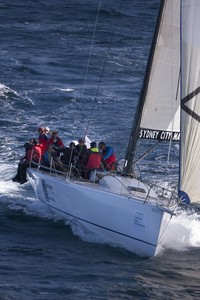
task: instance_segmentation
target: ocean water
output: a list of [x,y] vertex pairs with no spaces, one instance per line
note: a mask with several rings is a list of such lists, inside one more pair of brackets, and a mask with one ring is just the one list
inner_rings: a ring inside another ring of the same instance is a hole
[[[0,2],[0,56],[0,226],[0,299],[32,300],[89,299],[200,299],[199,279],[200,271],[200,219],[199,210],[195,208],[182,210],[176,219],[172,219],[161,243],[159,255],[152,259],[145,259],[128,252],[103,243],[75,222],[69,225],[65,220],[60,219],[42,203],[37,200],[29,183],[18,185],[10,180],[15,174],[18,162],[23,153],[23,144],[32,137],[37,137],[37,127],[48,126],[52,129],[57,129],[65,144],[87,133],[90,139],[97,141],[104,140],[115,147],[118,159],[123,158],[125,151],[141,86],[159,5],[159,0],[104,0],[100,1],[92,0],[20,0],[16,1],[5,0]],[[142,177],[146,180],[160,181],[167,186],[175,186],[177,181],[178,161],[178,144],[172,145],[171,154],[167,164],[168,150],[163,142],[155,152],[146,157],[139,167]]]

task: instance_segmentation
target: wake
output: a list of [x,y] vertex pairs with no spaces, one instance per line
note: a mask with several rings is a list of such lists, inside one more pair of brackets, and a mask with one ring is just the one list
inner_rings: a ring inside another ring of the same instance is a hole
[[186,251],[192,248],[196,248],[200,247],[200,210],[181,210],[180,208],[180,211],[178,211],[177,215],[172,217],[164,234],[161,240],[161,247],[160,251],[161,251],[165,249],[170,249],[178,251]]

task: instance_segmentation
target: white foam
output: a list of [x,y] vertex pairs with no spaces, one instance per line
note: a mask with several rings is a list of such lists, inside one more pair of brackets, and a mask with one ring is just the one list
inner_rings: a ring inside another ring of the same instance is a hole
[[0,96],[5,96],[6,98],[8,93],[12,93],[16,95],[17,97],[18,95],[18,93],[12,89],[5,85],[0,83]]
[[58,90],[65,92],[73,92],[75,90],[71,88],[61,88]]
[[162,251],[164,249],[170,249],[180,251],[185,251],[191,248],[196,247],[200,247],[200,216],[198,213],[192,212],[194,213],[183,211],[181,213],[176,216],[172,217],[166,230],[161,240],[161,246],[159,251]]
[[4,164],[2,163],[0,168],[1,172],[0,181],[0,202],[7,203],[10,208],[17,210],[22,210],[27,214],[36,215],[42,217],[56,219],[55,215],[49,210],[48,206],[43,203],[37,199],[31,186],[28,182],[22,185],[18,183],[12,182],[11,178],[15,176],[16,172],[16,168],[11,164]]

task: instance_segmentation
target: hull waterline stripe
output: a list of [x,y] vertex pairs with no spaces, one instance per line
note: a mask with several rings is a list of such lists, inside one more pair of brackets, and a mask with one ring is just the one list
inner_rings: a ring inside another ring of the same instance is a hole
[[71,214],[65,212],[57,208],[56,208],[53,206],[42,200],[41,201],[46,204],[50,207],[67,215],[74,218],[84,222],[95,226],[103,229],[120,235],[137,241],[151,246],[156,247],[157,245],[142,240],[125,234],[119,232],[105,227],[94,223],[83,219],[79,217],[77,217]]

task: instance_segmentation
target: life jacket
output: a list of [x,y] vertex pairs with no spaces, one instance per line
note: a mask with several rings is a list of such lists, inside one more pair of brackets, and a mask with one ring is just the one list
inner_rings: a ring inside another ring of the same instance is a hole
[[42,152],[40,146],[38,145],[34,145],[31,149],[27,151],[26,158],[27,156],[27,161],[31,161],[32,160],[36,162],[39,162],[41,159]]
[[102,158],[101,154],[98,150],[97,148],[91,148],[87,151],[89,151],[88,158],[86,165],[85,164],[86,169],[99,169],[100,167],[101,162]]

